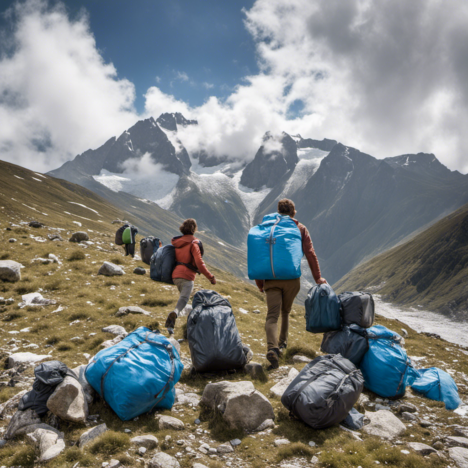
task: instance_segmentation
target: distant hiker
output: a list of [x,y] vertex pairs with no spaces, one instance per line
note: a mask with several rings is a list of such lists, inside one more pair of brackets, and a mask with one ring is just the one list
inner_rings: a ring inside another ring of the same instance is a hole
[[179,229],[183,236],[174,237],[171,242],[175,249],[177,264],[172,274],[173,281],[180,293],[178,301],[174,310],[168,314],[165,326],[170,334],[173,334],[176,320],[180,312],[184,309],[188,302],[194,286],[194,281],[196,273],[202,273],[210,281],[212,285],[216,285],[216,279],[208,270],[202,258],[203,251],[200,248],[201,243],[194,235],[197,230],[197,224],[195,219],[188,218],[184,221]]
[[[300,263],[297,271],[299,276],[293,279],[281,279],[281,275],[276,279],[271,279],[265,280],[255,279],[257,285],[260,291],[266,293],[267,306],[268,310],[267,314],[265,327],[267,342],[267,359],[271,364],[269,370],[279,368],[279,358],[280,354],[287,346],[289,323],[289,315],[294,301],[300,290]],[[319,262],[315,253],[310,235],[306,227],[293,218],[296,214],[295,205],[290,199],[281,199],[278,204],[278,212],[280,215],[290,217],[299,229],[302,241],[302,251],[306,257],[314,279],[317,284],[327,283],[325,279],[321,277]],[[278,321],[281,314],[281,330],[278,340]],[[274,248],[278,249],[279,245]],[[273,259],[270,259],[273,264]]]

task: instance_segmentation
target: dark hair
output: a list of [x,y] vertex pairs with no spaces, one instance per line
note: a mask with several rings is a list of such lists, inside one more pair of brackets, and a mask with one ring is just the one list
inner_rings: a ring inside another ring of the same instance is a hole
[[180,232],[184,235],[193,235],[197,230],[197,224],[195,219],[189,218],[184,221],[179,228]]
[[289,215],[290,217],[294,217],[296,213],[294,201],[287,199],[281,199],[278,203],[278,213],[284,215]]

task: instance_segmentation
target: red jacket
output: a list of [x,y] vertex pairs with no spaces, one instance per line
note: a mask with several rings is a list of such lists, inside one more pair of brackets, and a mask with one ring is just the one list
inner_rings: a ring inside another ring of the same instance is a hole
[[[303,253],[305,255],[315,281],[317,282],[321,277],[321,273],[319,264],[318,259],[315,252],[310,235],[306,227],[295,219],[292,220],[296,223],[301,233]],[[258,288],[263,291],[264,284],[264,280],[255,280]]]
[[[197,238],[192,235],[184,235],[172,239],[171,243],[175,248],[177,262],[186,263],[190,263],[198,268],[199,271],[211,281],[214,277],[207,268],[202,258]],[[184,265],[177,265],[172,274],[172,278],[182,278],[191,281],[195,281],[196,272],[192,270]]]

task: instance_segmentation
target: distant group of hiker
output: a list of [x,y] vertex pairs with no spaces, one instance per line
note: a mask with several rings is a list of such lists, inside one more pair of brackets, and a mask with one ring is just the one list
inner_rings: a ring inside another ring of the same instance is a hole
[[[365,387],[383,398],[401,398],[409,385],[429,398],[445,402],[447,409],[455,409],[460,403],[457,387],[450,375],[437,368],[415,370],[403,347],[404,341],[400,335],[380,325],[374,325],[375,307],[372,295],[366,291],[345,292],[337,295],[321,274],[319,263],[307,228],[295,219],[296,211],[293,200],[283,199],[278,202],[278,212],[265,215],[261,223],[251,228],[247,240],[248,276],[266,296],[267,311],[265,325],[269,370],[277,369],[283,352],[288,347],[289,317],[293,304],[300,290],[301,260],[305,256],[316,285],[311,288],[305,302],[305,329],[312,334],[323,333],[321,351],[328,354],[319,356],[309,362],[289,385],[280,400],[290,413],[313,428],[319,429],[342,423],[353,429],[360,429],[365,418],[353,408]],[[175,397],[174,385],[180,377],[183,367],[178,353],[169,340],[159,332],[140,327],[115,346],[99,352],[86,369],[86,378],[124,421],[154,408],[171,408]],[[187,338],[194,372],[202,373],[243,369],[252,357],[251,349],[244,347],[229,300],[213,290],[201,289],[194,294],[190,313],[187,318]],[[216,279],[203,262],[204,249],[202,242],[196,238],[197,222],[191,218],[184,221],[179,228],[182,235],[173,238],[170,244],[164,246],[158,237],[147,237],[140,242],[141,259],[150,266],[150,278],[155,281],[172,284],[178,288],[179,296],[176,306],[168,315],[165,324],[170,337],[173,333],[177,319],[186,306],[193,291],[196,274],[201,273],[215,286]],[[135,227],[125,224],[116,233],[116,243],[135,242]],[[143,382],[156,390],[154,400],[142,390]],[[139,364],[141,358],[150,364],[143,369]],[[142,375],[140,381],[134,381],[132,372]],[[141,399],[134,399],[141,389]],[[123,390],[127,386],[132,388],[128,393]],[[132,360],[137,370],[132,371]],[[119,392],[114,391],[118,381]]]

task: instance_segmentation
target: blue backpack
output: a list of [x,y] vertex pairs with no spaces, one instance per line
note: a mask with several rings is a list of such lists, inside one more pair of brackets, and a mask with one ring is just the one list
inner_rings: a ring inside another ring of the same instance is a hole
[[250,229],[247,242],[248,264],[248,277],[252,280],[269,280],[278,279],[282,280],[295,279],[301,277],[301,261],[303,254],[301,233],[297,225],[289,216],[275,213],[264,216],[262,223]]
[[364,377],[365,383],[365,387],[380,396],[386,398],[398,398],[403,396],[407,385],[411,385],[419,374],[412,366],[411,361],[408,357],[406,351],[400,346],[401,336],[381,325],[375,325],[367,330],[367,336],[369,344],[369,348],[360,364],[360,368]]
[[329,284],[321,284],[313,287],[309,290],[305,305],[306,331],[313,333],[324,333],[341,329],[340,301]]
[[145,327],[140,327],[125,337],[120,343],[99,352],[87,367],[85,373],[86,379],[94,389],[109,405],[121,420],[126,421],[157,408],[171,409],[175,400],[175,384],[179,381],[183,368],[178,352],[172,345],[169,340],[158,332],[153,332]]

